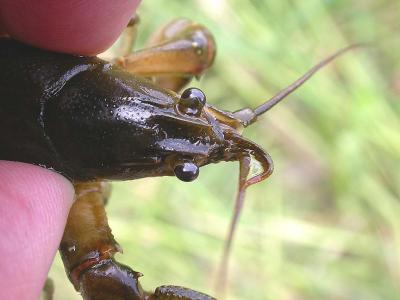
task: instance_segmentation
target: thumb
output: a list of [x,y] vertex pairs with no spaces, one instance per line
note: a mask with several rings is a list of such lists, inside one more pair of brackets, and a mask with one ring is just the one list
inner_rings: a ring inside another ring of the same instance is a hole
[[105,50],[114,42],[135,12],[140,0],[116,0],[112,1],[102,0],[65,0],[61,1],[47,0],[0,0],[0,35],[2,29],[14,38],[37,47],[55,51],[81,55],[96,54]]
[[38,299],[49,269],[61,239],[69,210],[73,199],[74,191],[70,182],[60,175],[42,168],[22,163],[0,161],[0,299]]

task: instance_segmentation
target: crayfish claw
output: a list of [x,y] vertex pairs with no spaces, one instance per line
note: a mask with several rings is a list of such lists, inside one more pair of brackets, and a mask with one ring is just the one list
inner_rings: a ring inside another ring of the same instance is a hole
[[146,298],[138,279],[142,274],[134,271],[130,268],[111,259],[109,261],[86,270],[79,278],[79,290],[84,300],[107,300],[111,299],[116,300],[142,300]]

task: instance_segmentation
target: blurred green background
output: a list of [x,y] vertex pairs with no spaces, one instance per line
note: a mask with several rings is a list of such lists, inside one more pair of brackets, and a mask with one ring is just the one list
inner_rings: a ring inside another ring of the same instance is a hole
[[[315,63],[343,46],[358,42],[369,42],[370,46],[347,54],[326,68],[299,90],[245,131],[244,135],[268,150],[275,162],[275,172],[269,180],[249,188],[245,205],[235,241],[230,266],[226,299],[269,299],[274,300],[327,299],[400,300],[400,107],[400,1],[364,0],[353,1],[337,0],[279,1],[199,0],[174,1],[144,0],[139,10],[141,22],[138,46],[159,26],[177,17],[187,17],[207,25],[216,37],[218,52],[215,66],[200,81],[192,84],[203,89],[211,103],[228,110],[256,106],[291,82]],[[202,168],[198,180],[188,185],[174,178],[153,178],[114,184],[114,191],[107,208],[114,235],[124,249],[124,255],[118,255],[118,259],[145,274],[141,282],[146,289],[150,290],[161,284],[182,285],[213,294],[217,268],[231,216],[237,181],[238,163],[222,163]],[[66,278],[60,260],[57,256],[49,276],[55,280],[55,300],[80,299]]]

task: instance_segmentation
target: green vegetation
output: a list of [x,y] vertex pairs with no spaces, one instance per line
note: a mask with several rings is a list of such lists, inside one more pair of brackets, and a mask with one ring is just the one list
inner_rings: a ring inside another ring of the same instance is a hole
[[[343,46],[358,42],[369,42],[370,46],[347,54],[322,71],[298,91],[263,117],[243,134],[268,150],[275,162],[275,171],[270,180],[249,188],[246,203],[238,230],[230,263],[227,299],[300,300],[354,300],[400,300],[400,51],[399,25],[400,5],[398,1],[372,0],[248,1],[230,0],[174,1],[144,0],[139,12],[141,17],[139,45],[159,26],[174,18],[187,17],[207,25],[214,34],[218,45],[218,53],[215,67],[198,82],[192,83],[204,90],[210,102],[224,109],[234,110],[247,106],[254,107],[291,82],[315,63]],[[108,206],[109,219],[115,236],[124,249],[124,255],[117,256],[121,261],[144,273],[142,283],[147,290],[162,284],[177,284],[212,293],[224,241],[231,215],[238,170],[238,164],[222,163],[202,168],[198,181],[187,185],[174,178],[152,178],[116,184]],[[56,300],[79,299],[65,276],[58,257],[49,275],[55,280]]]

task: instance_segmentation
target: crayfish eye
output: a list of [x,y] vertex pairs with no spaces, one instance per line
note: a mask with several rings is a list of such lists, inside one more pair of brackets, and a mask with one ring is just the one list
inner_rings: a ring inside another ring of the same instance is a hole
[[199,169],[197,165],[192,162],[182,162],[184,163],[177,164],[174,169],[174,172],[177,178],[185,182],[189,182],[194,180],[198,177],[199,171]]
[[194,88],[188,88],[182,93],[179,101],[177,107],[180,112],[188,115],[199,116],[206,102],[206,98],[204,94],[200,89]]

